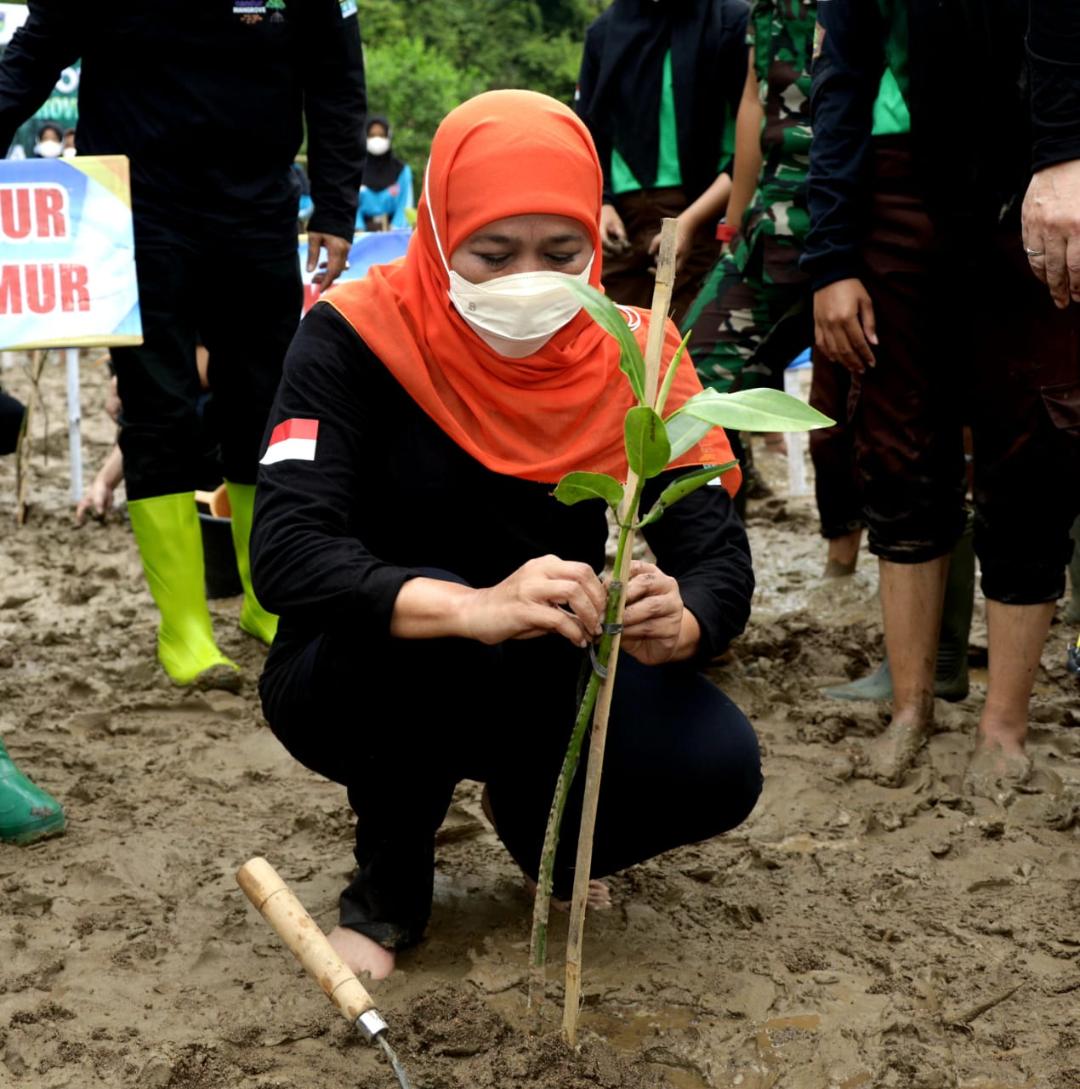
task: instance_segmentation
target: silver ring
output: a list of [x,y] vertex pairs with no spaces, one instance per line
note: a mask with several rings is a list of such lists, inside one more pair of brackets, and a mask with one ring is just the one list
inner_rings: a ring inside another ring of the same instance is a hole
[[1033,257],[1040,257],[1045,256],[1045,250],[1033,250],[1026,247],[1024,249],[1025,254],[1030,258]]

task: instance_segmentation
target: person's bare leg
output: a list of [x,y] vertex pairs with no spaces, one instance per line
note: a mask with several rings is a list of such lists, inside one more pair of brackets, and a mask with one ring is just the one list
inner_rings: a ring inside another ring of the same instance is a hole
[[828,578],[844,577],[853,574],[856,569],[859,550],[862,538],[862,529],[843,535],[844,536],[829,539],[827,547],[827,559],[823,577]]
[[336,926],[328,936],[331,945],[355,974],[362,979],[365,973],[373,980],[378,981],[387,978],[395,968],[395,955],[373,940],[351,929]]
[[893,681],[893,716],[888,728],[870,746],[869,754],[874,778],[887,785],[898,785],[928,736],[932,724],[934,671],[944,591],[949,561],[949,554],[927,562],[906,565],[880,560],[880,591],[887,653]]
[[987,600],[987,613],[989,656],[989,681],[986,701],[978,729],[975,749],[966,776],[967,788],[978,794],[993,793],[997,782],[1022,781],[1031,769],[1025,751],[1030,699],[1041,656],[1056,606],[1055,602],[1032,605],[1013,605]]

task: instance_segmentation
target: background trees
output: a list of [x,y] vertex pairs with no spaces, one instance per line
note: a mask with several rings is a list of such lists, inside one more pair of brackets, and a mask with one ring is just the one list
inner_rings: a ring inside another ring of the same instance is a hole
[[411,165],[419,183],[434,130],[443,116],[462,100],[487,89],[518,87],[542,91],[570,103],[577,77],[585,28],[607,5],[610,0],[359,0],[359,14],[364,41],[370,112],[388,114],[395,128],[395,153]]

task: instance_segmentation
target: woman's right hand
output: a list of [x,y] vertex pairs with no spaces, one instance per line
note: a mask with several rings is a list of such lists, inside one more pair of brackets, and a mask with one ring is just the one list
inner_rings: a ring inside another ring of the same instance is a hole
[[557,633],[583,649],[601,632],[606,601],[606,591],[599,577],[587,564],[563,560],[553,555],[547,555],[527,562],[494,587],[474,590],[461,604],[462,635],[492,646],[508,639],[526,639]]

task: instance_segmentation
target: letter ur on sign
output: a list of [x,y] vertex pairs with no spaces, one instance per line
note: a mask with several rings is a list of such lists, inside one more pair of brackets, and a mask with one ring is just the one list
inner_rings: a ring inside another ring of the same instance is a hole
[[69,236],[67,191],[59,185],[0,185],[0,240],[8,242],[33,242],[66,240]]

